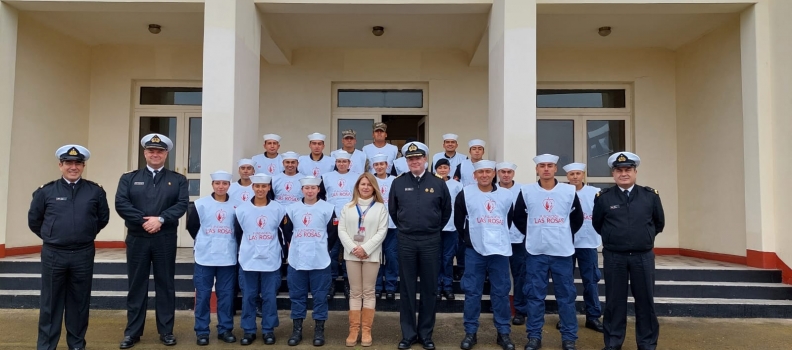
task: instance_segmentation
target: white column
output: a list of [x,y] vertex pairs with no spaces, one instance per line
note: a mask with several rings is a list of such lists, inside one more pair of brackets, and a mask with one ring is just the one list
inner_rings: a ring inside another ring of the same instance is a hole
[[[0,0],[0,224],[0,245],[6,245],[6,227],[9,204],[9,176],[12,122],[14,109],[15,76],[18,22],[18,11]],[[5,255],[4,249],[0,249],[0,257]]]
[[236,161],[244,156],[251,156],[251,152],[261,143],[258,136],[260,72],[260,46],[261,22],[253,0],[205,0],[203,64],[203,95],[202,156],[201,195],[207,195],[212,192],[209,174],[217,170],[225,170],[236,174]]
[[536,151],[536,1],[532,0],[494,0],[490,15],[489,32],[489,139],[487,150],[488,158],[500,161],[509,161],[518,165],[517,181],[522,182],[534,179],[534,166],[532,159]]
[[771,56],[768,2],[758,2],[741,14],[741,47],[744,153],[746,235],[749,265],[758,266],[776,266],[765,261],[763,252],[775,252],[775,223],[774,196],[777,189],[773,189],[773,168],[774,160],[772,114],[772,106],[770,57]]

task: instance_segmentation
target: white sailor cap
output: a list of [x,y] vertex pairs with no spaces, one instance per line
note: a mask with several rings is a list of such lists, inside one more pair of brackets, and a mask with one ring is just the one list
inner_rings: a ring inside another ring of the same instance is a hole
[[305,177],[304,177],[299,180],[302,187],[303,186],[311,186],[311,185],[315,186],[319,186],[321,183],[321,178],[319,178],[312,176],[307,176]]
[[608,158],[608,165],[610,168],[623,167],[638,167],[640,163],[640,157],[633,153],[629,152],[618,152],[620,153],[615,153]]
[[229,181],[229,183],[232,179],[232,177],[231,173],[221,170],[219,170],[215,172],[210,174],[212,181]]
[[143,136],[140,142],[142,147],[145,149],[151,148],[162,149],[168,151],[173,148],[173,143],[170,138],[161,134],[153,133]]
[[264,173],[259,173],[250,177],[251,182],[254,184],[270,184],[272,179],[273,178],[269,175]]
[[256,164],[255,160],[244,158],[238,161],[238,167],[240,167],[244,165],[249,165],[255,168]]
[[277,142],[280,142],[281,138],[282,137],[276,134],[264,134],[263,137],[264,140],[273,140]]
[[471,148],[475,146],[478,146],[485,147],[486,144],[485,141],[484,141],[480,139],[473,139],[468,142],[468,147]]
[[308,136],[309,141],[325,141],[326,137],[326,135],[319,133],[313,133],[309,135]]
[[458,140],[458,136],[457,134],[449,133],[450,134],[446,134],[442,135],[444,141],[445,140],[454,140],[454,141]]
[[74,161],[87,161],[90,157],[90,151],[86,148],[82,146],[74,144],[71,144],[60,147],[56,152],[56,157],[61,161],[71,160]]
[[349,160],[351,159],[351,154],[344,150],[337,150],[333,152],[332,156],[336,158],[336,160],[344,159]]
[[475,170],[484,169],[493,169],[493,171],[496,167],[496,163],[495,161],[485,160],[481,160],[473,164],[474,172]]
[[538,155],[533,158],[533,160],[537,165],[543,163],[551,163],[555,164],[559,161],[559,156],[554,155],[550,154],[541,154],[543,155]]
[[287,151],[289,152],[282,153],[281,156],[283,160],[298,160],[298,159],[300,155],[298,153],[291,151]]
[[387,155],[383,154],[377,154],[370,158],[370,163],[372,164],[382,162],[387,162],[388,160],[388,159]]
[[585,171],[586,167],[586,163],[571,163],[564,166],[563,169],[565,172],[576,171]]
[[403,146],[401,150],[404,157],[424,156],[428,153],[428,148],[425,144],[420,142],[415,141],[407,143]]
[[516,171],[517,167],[517,165],[513,163],[504,161],[497,164],[496,165],[496,169],[499,170],[504,169],[508,169]]

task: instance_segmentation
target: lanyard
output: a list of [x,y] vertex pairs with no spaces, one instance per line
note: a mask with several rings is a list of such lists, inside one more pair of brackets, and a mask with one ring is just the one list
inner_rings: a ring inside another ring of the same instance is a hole
[[360,206],[356,204],[356,206],[357,212],[359,216],[358,223],[358,228],[360,229],[361,227],[366,214],[371,208],[374,204],[373,200],[372,202],[365,211],[361,212]]

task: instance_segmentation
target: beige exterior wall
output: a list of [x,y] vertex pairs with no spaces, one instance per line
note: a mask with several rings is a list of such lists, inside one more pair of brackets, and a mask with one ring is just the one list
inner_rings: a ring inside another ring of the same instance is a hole
[[[90,88],[90,48],[76,40],[48,28],[20,13],[18,32],[14,108],[11,141],[9,187],[7,201],[14,201],[8,205],[8,220],[5,224],[6,247],[17,247],[41,244],[41,240],[32,233],[27,226],[27,213],[32,192],[39,186],[61,176],[54,155],[57,148],[68,143],[77,143],[88,147],[88,119]],[[86,178],[92,178],[93,165],[90,160],[86,172]]]
[[593,51],[565,50],[539,50],[537,55],[538,77],[539,87],[542,83],[557,82],[608,83],[619,82],[633,84],[633,151],[643,159],[639,172],[638,179],[639,184],[650,186],[660,191],[666,217],[666,226],[664,232],[657,238],[656,247],[670,247],[675,248],[679,246],[679,232],[677,184],[677,149],[675,55],[673,51],[662,49],[630,49]]
[[736,19],[696,41],[686,45],[677,51],[677,129],[678,147],[677,154],[683,169],[678,173],[679,191],[680,248],[742,256],[746,255],[744,195],[743,129],[740,47],[740,21]]

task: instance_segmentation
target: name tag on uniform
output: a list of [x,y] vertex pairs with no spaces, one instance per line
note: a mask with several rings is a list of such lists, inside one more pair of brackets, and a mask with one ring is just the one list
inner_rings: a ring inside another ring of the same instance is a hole
[[614,205],[610,206],[610,209],[616,209],[620,208],[620,205]]
[[406,188],[403,190],[408,191],[412,191],[415,189],[413,188]]
[[143,185],[146,183],[144,182],[134,182],[133,185]]
[[67,200],[67,197],[56,197],[55,200],[58,201],[62,201]]

